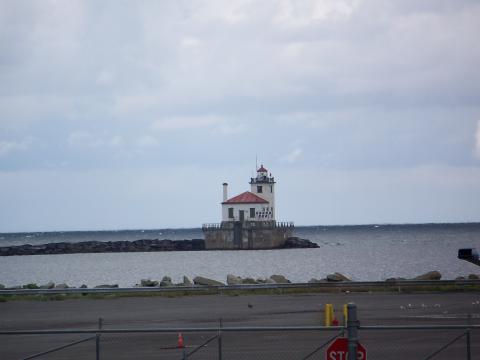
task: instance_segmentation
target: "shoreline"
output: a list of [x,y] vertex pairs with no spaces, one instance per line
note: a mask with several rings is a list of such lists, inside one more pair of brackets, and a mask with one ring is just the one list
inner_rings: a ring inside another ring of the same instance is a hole
[[0,302],[21,301],[54,301],[74,299],[101,299],[159,297],[175,298],[211,295],[218,295],[231,297],[257,295],[272,296],[318,294],[350,294],[369,293],[413,294],[428,293],[480,293],[480,280],[446,280],[424,281],[405,280],[396,282],[387,281],[371,282],[310,283],[247,285],[198,285],[186,287],[179,286],[167,287],[147,287],[117,288],[111,287],[52,289],[32,289],[0,290]]
[[112,288],[114,293],[120,289],[129,289],[134,292],[143,289],[163,291],[180,290],[206,288],[219,288],[232,289],[237,287],[246,288],[253,286],[253,288],[298,287],[313,287],[351,286],[355,287],[362,286],[407,286],[422,284],[436,285],[441,284],[480,284],[480,276],[476,274],[470,274],[466,276],[459,276],[452,280],[442,280],[442,274],[437,271],[430,271],[412,278],[403,278],[399,277],[376,281],[363,281],[353,280],[338,272],[331,273],[320,279],[312,278],[308,281],[295,282],[280,274],[274,274],[268,277],[243,277],[230,274],[226,275],[225,280],[216,280],[202,276],[196,276],[191,279],[184,275],[182,282],[174,282],[170,276],[164,276],[160,279],[143,278],[134,285],[121,286],[117,283],[105,283],[91,287],[84,284],[80,286],[71,286],[64,282],[57,284],[52,281],[39,285],[34,282],[21,285],[9,286],[0,283],[0,294],[9,292],[36,291],[40,293],[49,291],[58,292],[66,291],[81,292],[88,290],[99,291]]

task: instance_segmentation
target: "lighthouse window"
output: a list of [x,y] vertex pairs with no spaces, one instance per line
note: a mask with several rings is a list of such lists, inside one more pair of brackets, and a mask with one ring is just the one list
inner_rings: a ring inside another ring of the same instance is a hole
[[262,186],[257,186],[257,193],[262,193],[263,191],[262,190]]
[[234,218],[234,209],[232,208],[228,208],[228,217],[230,218]]
[[270,185],[270,190],[272,194],[273,192],[273,187],[274,186]]
[[255,218],[255,208],[250,208],[250,218]]

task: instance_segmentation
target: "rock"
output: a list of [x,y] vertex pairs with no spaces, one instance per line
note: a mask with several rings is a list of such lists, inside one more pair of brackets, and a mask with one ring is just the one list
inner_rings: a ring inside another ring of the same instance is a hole
[[5,286],[2,284],[0,284],[0,290],[5,289]]
[[66,289],[70,287],[65,283],[58,283],[60,284],[56,284],[55,287],[57,289]]
[[140,286],[143,287],[154,287],[159,285],[159,283],[158,281],[154,281],[149,279],[141,279],[141,283]]
[[319,245],[310,241],[310,240],[298,238],[299,237],[289,237],[285,242],[283,248],[319,248]]
[[168,287],[173,286],[172,279],[170,277],[166,276],[164,276],[161,281],[160,284],[161,287]]
[[7,287],[6,286],[5,290],[17,290],[22,289],[22,286],[20,285],[13,285],[15,286]]
[[193,285],[193,284],[190,279],[186,276],[183,276],[183,281],[179,283],[175,284],[175,286],[177,286],[192,287]]
[[342,274],[337,272],[335,272],[335,273],[327,275],[326,280],[329,282],[338,282],[347,281],[351,281],[351,280]]
[[255,283],[262,284],[274,283],[272,279],[268,278],[257,278]]
[[479,280],[480,278],[478,275],[474,274],[469,274],[468,277],[469,280]]
[[89,288],[88,287],[88,286],[84,284],[83,284],[79,287],[83,289]]
[[455,280],[466,280],[466,278],[462,276],[458,276],[460,277],[456,277]]
[[257,284],[257,281],[255,279],[251,278],[244,278],[246,279],[242,279],[242,284]]
[[23,285],[22,288],[25,289],[39,289],[39,286],[37,284],[33,283],[28,283],[30,284]]
[[272,280],[276,283],[282,284],[283,283],[291,283],[287,278],[282,275],[273,275],[269,278]]
[[49,282],[40,286],[40,289],[53,289],[55,287],[55,283],[51,282]]
[[193,279],[194,284],[198,285],[211,286],[219,286],[224,285],[223,283],[218,281],[214,280],[199,276],[198,276]]
[[98,285],[93,288],[117,288],[120,286],[117,284],[101,284],[103,285]]
[[394,282],[407,280],[404,278],[398,277],[400,278],[389,278],[384,281],[389,282]]
[[307,282],[310,283],[324,283],[328,281],[325,279],[320,279],[312,278]]
[[193,284],[191,280],[186,276],[183,276],[183,283],[182,281],[183,286],[193,286]]
[[231,274],[228,274],[227,277],[227,284],[230,285],[235,285],[242,284],[242,278]]
[[191,242],[191,250],[199,251],[200,250],[205,250],[205,240],[203,239],[192,239]]
[[441,275],[440,272],[436,271],[432,271],[428,272],[419,276],[416,277],[412,280],[439,280],[441,279]]

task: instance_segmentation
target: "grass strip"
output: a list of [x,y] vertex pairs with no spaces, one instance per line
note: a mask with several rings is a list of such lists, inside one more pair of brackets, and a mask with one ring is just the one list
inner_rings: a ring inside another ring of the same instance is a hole
[[0,302],[15,301],[56,301],[80,299],[115,299],[135,297],[160,297],[175,298],[189,296],[220,295],[227,296],[262,295],[295,295],[314,294],[321,293],[325,294],[340,293],[382,293],[386,292],[405,293],[437,293],[460,292],[480,292],[480,285],[410,285],[396,285],[392,286],[358,287],[349,287],[347,284],[345,287],[323,288],[309,288],[311,287],[300,288],[252,289],[253,288],[237,290],[217,289],[206,289],[203,291],[194,291],[182,290],[167,292],[146,292],[124,293],[86,293],[42,295],[14,295],[6,294],[0,295]]

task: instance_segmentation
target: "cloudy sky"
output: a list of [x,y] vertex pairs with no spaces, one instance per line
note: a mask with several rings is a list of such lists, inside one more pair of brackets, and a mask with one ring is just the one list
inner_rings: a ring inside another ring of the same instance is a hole
[[480,221],[480,45],[480,1],[444,0],[188,1],[30,1],[0,0],[0,232],[28,231],[190,227],[220,220],[221,183],[228,181],[231,196],[246,190],[257,157],[277,179],[277,219],[295,221],[298,225],[445,222]]

